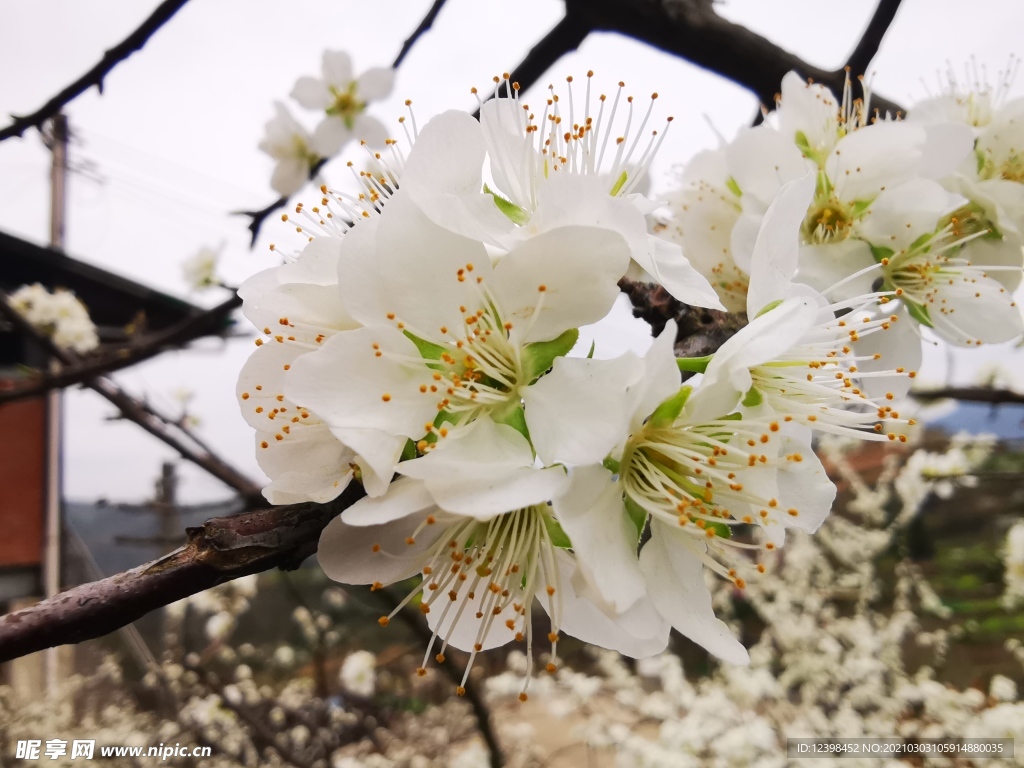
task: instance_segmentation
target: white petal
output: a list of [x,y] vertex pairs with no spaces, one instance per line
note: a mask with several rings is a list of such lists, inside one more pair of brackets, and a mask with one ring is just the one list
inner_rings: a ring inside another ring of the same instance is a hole
[[554,500],[553,504],[557,519],[570,539],[580,573],[601,600],[601,607],[611,614],[623,613],[645,594],[645,584],[637,558],[638,534],[624,507],[621,485],[612,481],[612,472],[599,465],[576,467],[571,474],[571,485],[564,495]]
[[[560,549],[556,554],[556,562],[559,572],[560,588],[556,619],[559,630],[591,644],[617,651],[633,658],[646,658],[662,652],[667,647],[670,625],[660,616],[649,598],[644,596],[622,614],[611,617],[582,595],[578,594],[574,586],[574,562],[572,556]],[[551,608],[546,601],[541,600],[542,607],[550,614]]]
[[807,298],[791,298],[752,321],[724,343],[715,354],[698,387],[688,400],[683,410],[690,421],[705,421],[717,419],[733,411],[752,384],[749,368],[773,360],[799,341],[803,333],[812,326],[817,312],[816,306]]
[[878,196],[859,225],[861,235],[876,246],[890,248],[897,253],[906,249],[921,236],[935,232],[941,219],[967,203],[965,198],[947,191],[939,183],[926,179],[913,179],[883,192]]
[[337,438],[357,452],[356,463],[361,470],[363,487],[370,497],[376,497],[385,493],[393,476],[401,454],[406,444],[406,438],[375,429],[335,428],[330,429]]
[[439,441],[431,452],[420,458],[402,464],[402,473],[408,476],[425,480],[438,478],[450,473],[464,470],[467,466],[486,467],[493,472],[501,472],[513,469],[534,466],[533,454],[529,441],[515,429],[487,418],[481,418],[466,427],[458,429]]
[[646,579],[650,596],[657,610],[680,632],[722,660],[735,664],[749,664],[749,655],[723,622],[714,616],[710,594],[704,580],[704,570],[698,548],[704,545],[658,521],[652,521],[652,537],[640,552],[640,565]]
[[[377,223],[372,219],[361,222],[343,238],[338,268],[342,301],[354,317],[367,325],[404,323],[407,329],[423,338],[451,341],[441,333],[440,328],[463,329],[462,305],[475,312],[482,302],[478,285],[473,282],[478,277],[489,278],[490,260],[483,245],[452,233],[434,223],[400,190],[389,200]],[[459,271],[466,269],[468,263],[474,266],[469,278],[459,282]]]
[[495,245],[500,245],[500,237],[512,230],[513,224],[496,206],[492,197],[482,192],[482,171],[485,154],[485,144],[479,123],[464,112],[453,110],[441,114],[429,121],[419,133],[416,143],[403,168],[401,181],[402,187],[431,220],[440,226],[458,234]]
[[325,503],[334,499],[346,489],[352,477],[351,463],[355,460],[354,452],[343,444],[322,425],[309,431],[303,439],[278,441],[270,433],[256,432],[256,458],[261,468],[272,481],[262,493],[273,504],[288,504],[306,501]]
[[271,188],[280,195],[288,197],[298,191],[308,179],[310,167],[307,161],[303,158],[287,157],[279,160],[275,166],[271,179]]
[[352,134],[357,141],[365,141],[368,146],[374,148],[384,148],[390,136],[386,127],[376,118],[364,113],[357,116],[353,121]]
[[346,90],[354,79],[351,58],[347,52],[326,50],[322,56],[322,72],[325,83],[333,86],[341,90]]
[[468,471],[430,480],[427,484],[432,496],[440,508],[452,513],[484,520],[518,509],[544,503],[564,492],[568,480],[562,467],[537,468],[529,467],[508,470],[500,474],[483,475]]
[[831,92],[825,86],[809,83],[795,72],[791,71],[784,76],[781,86],[782,100],[778,115],[780,133],[791,142],[795,142],[797,132],[803,133],[811,149],[817,151],[830,149],[836,140],[837,130],[837,117],[839,106]]
[[303,107],[315,110],[324,110],[331,104],[331,95],[327,86],[322,80],[309,76],[302,76],[296,83],[291,93],[291,97]]
[[643,378],[631,388],[630,422],[629,431],[635,433],[661,403],[678,393],[681,385],[681,378],[674,349],[677,333],[677,326],[674,320],[669,319],[662,332],[654,341],[643,358]]
[[972,152],[974,145],[974,135],[971,127],[963,123],[943,122],[925,126],[927,140],[923,147],[919,168],[920,175],[928,179],[941,180],[953,173]]
[[340,332],[325,342],[321,348],[296,360],[287,377],[285,392],[289,399],[311,409],[332,428],[380,430],[392,435],[417,439],[424,434],[424,425],[436,417],[436,401],[419,391],[419,385],[431,383],[428,369],[408,366],[394,357],[419,357],[418,349],[399,331],[384,326]]
[[[906,373],[919,371],[922,361],[922,342],[915,322],[908,315],[904,307],[897,305],[891,316],[896,318],[887,329],[860,336],[853,345],[854,355],[869,358],[856,361],[858,369],[862,374],[885,370],[892,371],[902,367],[905,372],[901,374],[894,373],[890,376],[866,377],[858,379],[858,385],[865,395],[881,405],[890,393],[894,399],[902,399],[909,391],[912,381]],[[886,309],[890,309],[893,305],[889,304]]]
[[758,127],[742,131],[726,149],[729,171],[743,194],[741,200],[745,212],[759,213],[764,211],[777,194],[782,185],[805,175],[813,166],[796,147],[792,136],[784,136],[766,124]]
[[346,143],[353,138],[352,131],[346,126],[344,121],[341,117],[333,116],[325,116],[314,130],[310,143],[311,148],[321,157],[331,157],[337,154]]
[[869,243],[859,239],[849,238],[842,241],[818,245],[801,245],[799,251],[799,266],[796,280],[828,295],[831,300],[838,301],[872,293],[873,282],[882,275],[881,268],[866,272],[853,279],[847,279],[875,263]]
[[934,304],[929,305],[929,315],[934,325],[934,331],[951,343],[960,346],[974,346],[978,343],[999,343],[1009,341],[1021,335],[1024,330],[1024,321],[1019,307],[1014,305],[1012,295],[995,279],[984,277],[975,277],[968,282],[963,278],[937,292],[947,303],[940,309]]
[[618,294],[617,281],[626,270],[629,257],[624,240],[613,232],[592,227],[566,226],[531,237],[504,257],[495,268],[491,291],[505,319],[514,324],[509,336],[521,343],[554,339],[565,331],[598,321],[609,312]]
[[883,189],[890,188],[917,176],[926,139],[925,127],[904,122],[878,122],[850,133],[840,141],[826,162],[826,172],[834,184],[837,198],[848,202],[874,199]]
[[[337,283],[337,265],[342,243],[338,238],[320,237],[309,243],[296,261],[277,266],[260,272],[246,280],[239,288],[239,294],[243,301],[243,314],[259,329],[269,334],[281,335],[287,343],[290,337],[303,344],[316,344],[336,331],[353,329],[360,326],[346,311],[341,299]],[[287,324],[281,324],[282,319],[288,320]]]
[[533,445],[542,461],[548,464],[558,461],[573,464],[599,464],[618,445],[626,440],[632,414],[627,396],[630,387],[639,383],[643,374],[643,364],[635,354],[628,353],[610,360],[557,357],[551,372],[523,392],[527,424]]
[[389,485],[388,492],[377,498],[363,498],[342,512],[342,519],[346,525],[359,527],[385,525],[414,514],[427,513],[437,508],[422,481],[407,478],[400,478]]
[[[780,452],[785,456],[800,455],[801,461],[787,460],[780,468],[777,477],[780,506],[785,508],[777,513],[780,520],[786,527],[796,528],[809,533],[815,533],[830,512],[836,495],[836,487],[829,479],[824,467],[807,440],[799,440],[784,435]],[[791,514],[791,510],[795,510],[797,515]]]
[[651,260],[637,262],[647,271],[676,299],[692,306],[703,307],[721,310],[726,310],[712,285],[687,259],[679,246],[652,235],[649,239],[652,253]]
[[995,269],[987,272],[988,277],[996,280],[1009,291],[1015,291],[1021,282],[1022,276],[1021,269],[1024,252],[1022,248],[1022,235],[1007,232],[1001,240],[984,237],[978,238],[965,245],[961,255],[976,267],[1012,267],[1012,269]]
[[480,123],[485,137],[491,172],[498,190],[512,202],[530,212],[534,210],[533,188],[536,159],[533,143],[522,124],[523,112],[517,99],[502,98],[489,99],[480,109]]
[[404,580],[418,574],[425,561],[425,553],[445,530],[442,525],[428,526],[416,537],[414,545],[408,545],[406,541],[424,521],[425,514],[403,518],[386,525],[358,527],[348,525],[339,517],[331,521],[321,534],[317,555],[320,565],[329,578],[345,584],[370,584],[376,581],[386,584]]
[[[471,580],[456,586],[458,593],[456,601],[451,601],[444,595],[437,596],[427,616],[428,624],[441,640],[447,639],[448,644],[463,651],[473,651],[477,643],[481,646],[479,650],[484,651],[501,646],[514,639],[514,631],[509,630],[505,623],[508,619],[521,623],[521,618],[512,605],[522,600],[505,599],[503,611],[494,616],[487,584],[484,580],[474,588],[466,585],[474,584]],[[490,622],[486,632],[482,632],[484,622]],[[474,591],[474,597],[470,600],[467,594]],[[479,619],[477,613],[483,614]]]
[[800,229],[815,191],[815,174],[807,173],[802,177],[784,185],[764,216],[753,250],[747,299],[747,315],[753,317],[767,305],[791,295],[789,289],[797,268],[799,253]]
[[365,71],[357,80],[357,94],[360,99],[367,102],[385,99],[390,95],[394,84],[395,72],[392,68],[375,67]]

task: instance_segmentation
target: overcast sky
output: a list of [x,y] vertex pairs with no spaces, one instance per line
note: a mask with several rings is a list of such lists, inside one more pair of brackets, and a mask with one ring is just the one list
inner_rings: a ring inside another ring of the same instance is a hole
[[[201,246],[226,244],[222,276],[235,283],[276,262],[266,244],[288,241],[287,229],[271,219],[255,249],[249,249],[247,221],[228,212],[267,204],[277,196],[268,188],[272,162],[256,149],[275,99],[286,100],[297,76],[317,73],[324,48],[349,50],[358,70],[389,64],[431,3],[427,0],[276,2],[269,0],[198,0],[189,4],[139,52],[112,72],[102,96],[92,89],[67,109],[73,134],[66,248],[71,255],[205,305],[224,299],[218,290],[189,296],[181,275],[181,262]],[[422,38],[399,72],[393,97],[371,108],[386,123],[401,115],[405,98],[413,99],[419,123],[443,109],[476,107],[468,89],[513,66],[562,16],[561,0],[449,0],[430,33]],[[31,111],[93,64],[150,13],[157,0],[39,0],[29,3],[0,0],[0,115]],[[676,119],[653,169],[654,191],[670,187],[674,167],[717,141],[709,122],[729,138],[755,114],[755,99],[737,86],[619,35],[594,35],[549,72],[552,82],[593,68],[606,88],[623,79],[635,94],[661,93],[659,105]],[[972,57],[991,79],[1020,48],[1024,4],[1017,0],[905,0],[873,66],[875,90],[906,104],[937,90],[938,75],[950,62],[960,73]],[[258,478],[250,430],[238,414],[233,385],[253,340],[207,342],[135,367],[116,376],[120,384],[174,413],[180,389],[195,393],[189,409],[200,418],[202,435],[236,465]],[[65,491],[73,499],[139,500],[150,495],[162,459],[173,454],[132,424],[107,421],[113,408],[90,392],[71,392],[66,396]],[[874,10],[875,0],[726,0],[717,6],[723,15],[751,28],[814,64],[831,69],[842,64]],[[48,153],[33,132],[0,144],[0,229],[42,243],[48,235]],[[950,373],[944,353],[932,352],[922,378],[969,380],[979,360],[1007,356],[1007,347],[957,353]],[[225,498],[228,489],[195,468],[182,466],[182,498],[192,501]],[[335,161],[326,171],[327,180],[344,183],[343,162]],[[613,351],[634,331],[622,321]],[[296,107],[294,112],[312,128],[317,117]],[[1011,95],[1024,94],[1019,78]]]

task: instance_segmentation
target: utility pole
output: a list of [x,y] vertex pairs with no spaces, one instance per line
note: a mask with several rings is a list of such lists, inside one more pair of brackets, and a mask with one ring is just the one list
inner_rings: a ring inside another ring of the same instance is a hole
[[[45,541],[43,564],[43,585],[46,598],[52,597],[60,591],[61,581],[62,403],[61,389],[55,388],[47,394],[47,437]],[[51,119],[49,143],[52,155],[51,170],[50,246],[63,252],[65,240],[65,222],[69,132],[67,118],[62,112]],[[52,697],[56,695],[60,677],[58,648],[45,650],[44,665],[47,694]],[[50,362],[51,371],[60,366],[55,360]]]

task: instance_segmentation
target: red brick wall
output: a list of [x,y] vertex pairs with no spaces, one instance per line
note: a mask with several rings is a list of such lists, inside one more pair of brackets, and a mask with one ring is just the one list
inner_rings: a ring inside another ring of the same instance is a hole
[[35,565],[41,562],[44,530],[45,440],[46,408],[44,398],[10,402],[0,406],[0,567]]

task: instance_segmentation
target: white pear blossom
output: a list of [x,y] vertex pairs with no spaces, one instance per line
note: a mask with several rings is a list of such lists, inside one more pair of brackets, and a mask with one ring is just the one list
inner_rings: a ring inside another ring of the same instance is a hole
[[629,257],[624,241],[616,233],[595,227],[567,226],[550,230],[515,247],[493,267],[484,244],[456,235],[428,220],[401,189],[388,202],[379,218],[365,220],[342,239],[339,269],[347,277],[339,286],[343,305],[364,327],[328,338],[315,353],[297,360],[287,379],[288,397],[311,408],[328,424],[334,434],[356,450],[382,478],[389,477],[408,438],[418,443],[431,432],[439,415],[450,414],[462,425],[486,414],[509,419],[518,410],[523,390],[548,368],[552,357],[571,348],[577,328],[605,316],[617,296],[616,282]]
[[70,291],[58,289],[52,293],[39,283],[23,286],[9,296],[8,301],[12,307],[37,329],[47,334],[58,347],[82,354],[92,351],[100,345],[96,327],[93,323],[84,304]]
[[1004,604],[1011,607],[1024,601],[1024,522],[1017,521],[1009,530],[1006,537],[1003,556],[1005,570],[1004,577],[1005,589],[1003,597]]
[[[582,594],[574,570],[574,557],[562,548],[567,544],[547,501],[563,493],[568,481],[563,467],[536,468],[529,442],[513,428],[484,419],[451,436],[443,427],[438,448],[425,456],[399,465],[405,476],[391,484],[385,496],[360,500],[329,525],[321,538],[318,557],[327,575],[341,582],[371,584],[375,588],[420,574],[424,583],[407,595],[402,606],[422,594],[419,604],[434,633],[420,669],[424,670],[439,638],[438,660],[442,662],[448,645],[471,652],[463,684],[477,653],[513,640],[525,642],[531,667],[533,638],[531,608],[536,598],[551,617],[553,629],[548,638],[555,658],[559,631],[635,655],[649,655],[663,650],[668,633],[648,603],[639,603],[621,617],[608,617]],[[398,609],[379,621],[385,627]]]
[[361,650],[350,653],[343,662],[339,675],[342,686],[349,693],[365,698],[372,697],[376,689],[376,658],[373,653]]
[[307,109],[323,111],[325,116],[314,131],[309,144],[321,157],[332,157],[350,140],[364,141],[374,147],[383,147],[387,136],[386,128],[377,120],[365,113],[368,102],[384,99],[391,93],[395,71],[390,68],[371,68],[357,78],[354,73],[350,56],[345,51],[327,51],[322,54],[322,78],[303,76],[296,83],[290,96]]
[[311,148],[311,138],[308,132],[291,114],[282,102],[275,102],[275,117],[266,123],[264,139],[259,143],[259,149],[275,160],[276,164],[271,180],[271,186],[274,191],[285,197],[290,196],[299,190],[308,179],[312,168],[320,160],[320,154]]
[[[479,122],[462,115],[451,115],[428,136],[426,129],[417,139],[417,146],[429,142],[432,149],[407,162],[401,181],[419,207],[437,224],[504,250],[553,229],[571,225],[597,227],[616,232],[627,242],[634,270],[650,276],[678,299],[697,306],[722,307],[709,283],[687,261],[677,246],[649,234],[645,217],[658,206],[638,192],[668,126],[645,135],[658,94],[654,94],[638,129],[632,131],[634,105],[632,97],[624,97],[622,83],[608,106],[604,95],[591,99],[591,76],[589,72],[583,105],[575,103],[570,76],[564,102],[552,87],[544,107],[534,111],[519,99],[517,84],[511,84],[512,98],[493,98],[481,104]],[[481,183],[480,170],[485,158],[491,175],[486,185]],[[592,101],[599,105],[596,116],[592,113]]]
[[219,281],[216,274],[218,261],[224,249],[223,244],[216,249],[205,246],[201,248],[191,257],[182,264],[182,268],[185,281],[192,290],[202,290],[217,285]]

